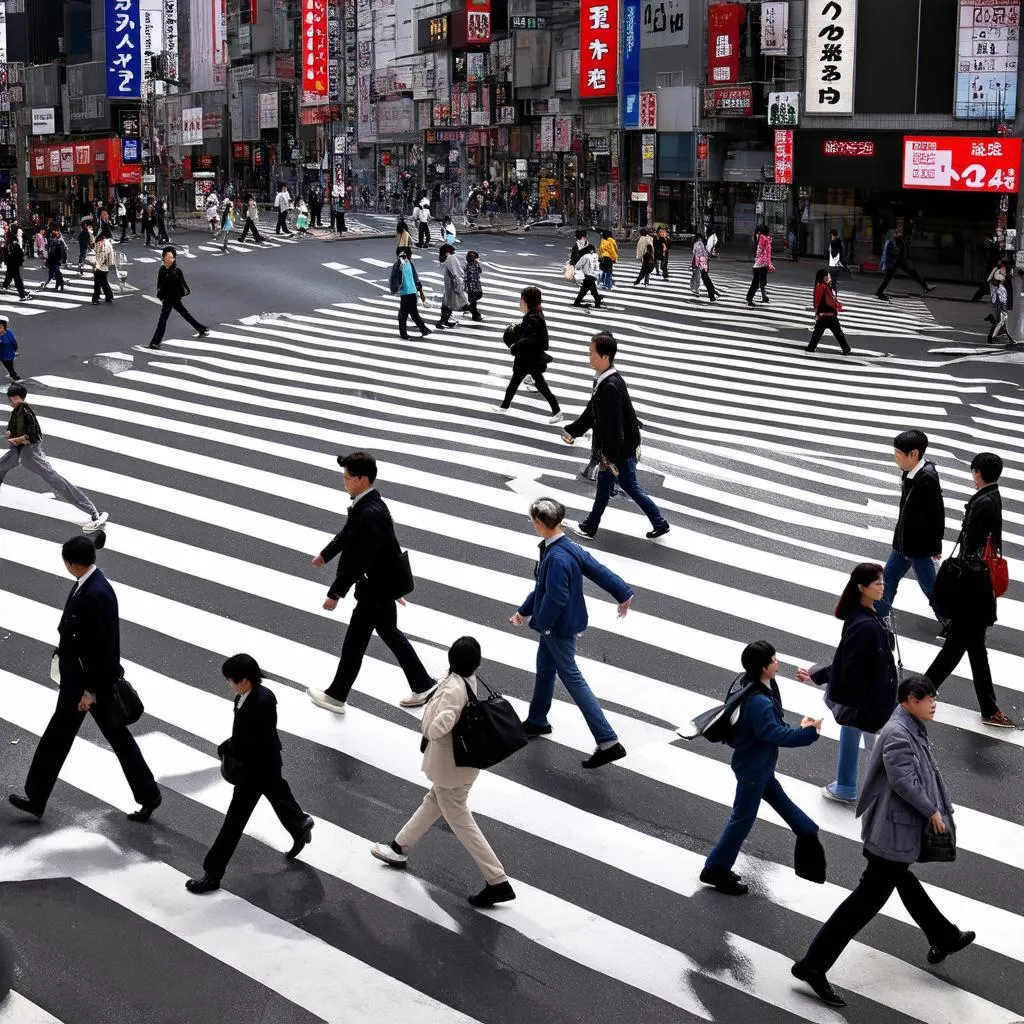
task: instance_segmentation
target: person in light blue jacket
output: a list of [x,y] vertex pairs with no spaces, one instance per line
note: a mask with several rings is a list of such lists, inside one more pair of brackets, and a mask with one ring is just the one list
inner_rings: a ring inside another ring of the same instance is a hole
[[560,677],[585,719],[598,745],[593,754],[581,763],[584,768],[593,769],[624,757],[626,753],[576,663],[576,638],[587,628],[588,618],[582,583],[584,575],[617,599],[619,618],[627,615],[635,593],[622,579],[600,564],[584,549],[564,535],[561,525],[566,513],[565,506],[551,498],[539,498],[531,504],[529,511],[534,530],[542,539],[534,589],[509,620],[516,627],[527,622],[539,635],[535,687],[524,728],[529,736],[547,735],[553,731],[546,718],[553,699],[556,674]]

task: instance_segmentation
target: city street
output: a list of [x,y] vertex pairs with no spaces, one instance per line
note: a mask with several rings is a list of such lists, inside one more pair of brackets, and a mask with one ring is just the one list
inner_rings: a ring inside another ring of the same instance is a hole
[[[820,925],[856,885],[864,866],[855,811],[821,797],[833,775],[839,730],[818,689],[795,681],[796,669],[830,660],[841,630],[832,610],[853,565],[888,556],[900,496],[891,438],[910,426],[926,430],[944,489],[948,556],[973,486],[968,466],[979,450],[1002,455],[1003,544],[1012,582],[987,639],[1000,709],[1024,719],[1024,353],[986,342],[985,303],[968,303],[973,287],[942,285],[928,297],[899,277],[882,303],[874,277],[840,281],[850,358],[828,336],[807,355],[815,261],[777,259],[767,304],[745,305],[750,261],[728,253],[710,262],[720,300],[690,295],[690,248],[673,248],[669,280],[634,290],[633,243],[625,241],[604,310],[573,309],[576,286],[561,277],[571,233],[464,233],[458,250],[481,252],[484,321],[401,341],[387,281],[394,256],[393,218],[352,215],[355,237],[274,238],[221,251],[200,231],[177,235],[189,311],[212,331],[201,339],[174,313],[160,352],[150,350],[160,249],[125,243],[127,282],[112,304],[89,309],[93,274],[70,275],[66,293],[43,292],[38,260],[25,266],[31,300],[0,296],[19,343],[18,360],[52,465],[111,515],[99,563],[119,595],[122,663],[147,708],[133,732],[164,793],[149,824],[125,820],[135,804],[113,753],[87,720],[41,822],[0,806],[0,996],[2,1024],[397,1022],[401,1024],[673,1024],[684,1023],[1010,1024],[1024,1019],[1024,731],[982,725],[966,657],[942,688],[931,743],[957,812],[957,861],[914,867],[942,911],[977,942],[936,967],[927,963],[928,942],[895,896],[828,974],[850,1003],[840,1014],[789,975]],[[332,614],[321,607],[333,574],[309,563],[346,520],[337,454],[367,448],[417,581],[397,620],[433,676],[442,675],[451,641],[470,633],[484,650],[480,676],[527,715],[537,637],[507,620],[532,588],[538,545],[526,512],[533,497],[552,495],[580,520],[592,504],[588,440],[565,446],[542,398],[523,387],[506,415],[496,413],[512,364],[501,337],[527,284],[542,287],[553,358],[546,379],[572,418],[590,398],[589,336],[610,329],[644,432],[639,478],[672,525],[665,538],[646,541],[647,520],[627,497],[615,497],[589,550],[637,591],[630,615],[617,620],[613,600],[588,583],[589,631],[579,639],[580,665],[629,755],[593,773],[579,767],[594,741],[563,686],[557,688],[551,731],[478,779],[469,804],[508,873],[518,899],[485,912],[465,902],[481,885],[475,866],[447,826],[434,827],[401,872],[372,859],[371,844],[390,841],[423,797],[418,715],[397,705],[409,689],[393,657],[375,637],[343,718],[312,706],[304,688],[329,684],[354,603],[350,594]],[[0,779],[18,793],[57,694],[48,670],[70,581],[59,551],[83,516],[20,468],[0,490]],[[763,637],[776,645],[787,721],[825,717],[819,743],[781,752],[778,775],[791,798],[819,824],[829,866],[823,887],[793,874],[793,835],[765,805],[736,867],[752,891],[734,900],[697,881],[736,791],[727,746],[679,739],[675,728],[723,699],[746,643]],[[285,861],[288,838],[265,801],[258,808],[216,894],[187,894],[232,794],[219,772],[216,745],[231,733],[233,705],[219,666],[241,650],[258,659],[277,698],[285,777],[317,826],[298,861]],[[941,645],[937,624],[915,580],[905,579],[895,606],[904,669],[923,673]],[[424,315],[433,329],[443,286],[435,239],[414,263],[433,300]]]

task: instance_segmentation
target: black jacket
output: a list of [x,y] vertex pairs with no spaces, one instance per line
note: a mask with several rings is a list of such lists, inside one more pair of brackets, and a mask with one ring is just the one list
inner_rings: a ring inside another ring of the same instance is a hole
[[332,599],[342,598],[355,584],[357,600],[393,600],[396,596],[396,579],[401,550],[395,535],[394,526],[389,510],[378,492],[371,488],[350,509],[344,527],[322,551],[321,556],[328,564],[336,555],[340,555],[336,576],[327,594]]
[[927,460],[911,480],[904,472],[902,479],[899,515],[894,534],[892,546],[894,550],[910,558],[929,557],[940,554],[945,527],[945,511],[939,478],[935,465]]
[[992,536],[994,548],[1001,550],[1002,506],[998,483],[993,483],[978,489],[966,504],[962,530],[962,553],[966,555],[979,555],[984,547],[988,536]]
[[552,359],[547,354],[549,343],[549,337],[545,319],[541,312],[532,311],[525,314],[520,324],[516,326],[511,334],[511,342],[509,346],[514,358],[514,371],[526,373],[542,372]]
[[190,294],[190,290],[179,266],[175,263],[171,267],[161,266],[158,274],[157,287],[157,298],[163,301],[177,301]]
[[631,402],[625,382],[617,370],[598,385],[580,417],[565,429],[566,435],[576,438],[592,428],[595,453],[599,453],[607,461],[618,465],[635,455],[640,443],[640,423]]
[[235,697],[235,708],[230,747],[232,755],[242,762],[247,774],[280,773],[282,764],[281,757],[281,744],[277,730],[276,696],[261,684],[251,689],[239,706],[239,697]]
[[114,681],[123,674],[120,659],[118,602],[115,593],[103,573],[98,568],[83,585],[75,585],[69,595],[58,627],[59,645],[60,689],[80,695],[87,690],[95,694],[99,702],[111,691]]
[[24,254],[21,246],[17,242],[13,237],[8,243],[4,250],[4,261],[9,269],[13,270],[21,267],[24,263]]

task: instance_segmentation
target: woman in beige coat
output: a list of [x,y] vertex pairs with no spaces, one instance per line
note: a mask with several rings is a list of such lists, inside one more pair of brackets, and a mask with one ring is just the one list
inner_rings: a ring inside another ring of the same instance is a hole
[[469,791],[479,773],[479,769],[456,766],[454,758],[451,732],[468,700],[467,685],[477,690],[475,675],[482,659],[479,643],[472,637],[462,637],[453,644],[448,653],[450,672],[424,707],[421,727],[424,743],[423,771],[433,784],[420,806],[391,843],[377,843],[370,849],[373,856],[392,866],[401,867],[406,865],[409,853],[441,815],[476,863],[485,879],[485,888],[468,899],[473,906],[483,908],[514,899],[515,895],[502,866],[480,830],[467,806]]

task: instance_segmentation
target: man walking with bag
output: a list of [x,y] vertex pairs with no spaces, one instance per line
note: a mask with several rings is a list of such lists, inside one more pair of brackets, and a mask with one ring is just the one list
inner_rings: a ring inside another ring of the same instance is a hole
[[157,288],[157,298],[161,300],[162,306],[157,326],[148,348],[159,350],[171,311],[177,311],[197,332],[197,337],[209,337],[209,329],[197,321],[183,305],[182,299],[191,293],[182,271],[176,262],[176,249],[172,246],[166,246],[163,251],[163,265],[158,273]]
[[561,527],[566,508],[552,498],[539,498],[532,503],[529,511],[534,530],[542,539],[534,589],[509,620],[512,625],[521,627],[528,619],[530,627],[539,634],[535,685],[524,729],[529,736],[548,735],[552,730],[546,719],[553,699],[556,675],[560,678],[587,722],[597,745],[595,751],[581,763],[584,768],[593,769],[626,756],[626,751],[605,716],[597,700],[576,664],[576,640],[586,629],[588,621],[582,581],[585,576],[613,596],[618,603],[618,617],[625,617],[635,594],[625,582],[564,535]]
[[344,714],[349,693],[358,675],[368,644],[375,630],[397,659],[409,683],[411,693],[400,701],[402,707],[417,707],[427,702],[437,685],[427,672],[408,640],[398,628],[396,604],[405,605],[404,595],[412,591],[413,584],[407,561],[399,546],[390,512],[374,485],[377,474],[377,464],[373,454],[358,451],[337,458],[343,472],[343,485],[352,501],[345,526],[312,562],[314,567],[321,568],[336,556],[340,556],[336,577],[323,604],[324,610],[335,611],[339,601],[354,585],[356,602],[343,643],[339,664],[332,685],[325,691],[308,688],[307,693],[314,704],[337,714]]

